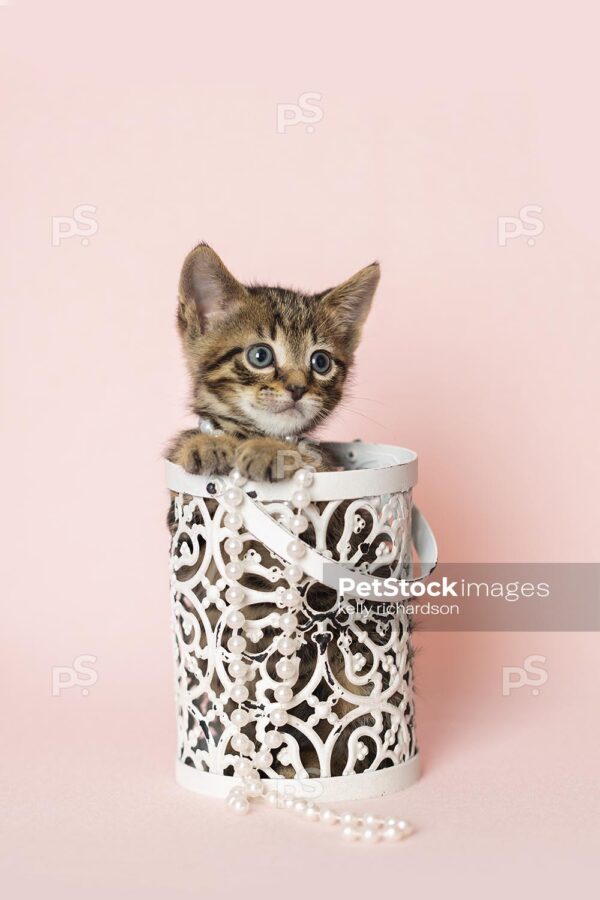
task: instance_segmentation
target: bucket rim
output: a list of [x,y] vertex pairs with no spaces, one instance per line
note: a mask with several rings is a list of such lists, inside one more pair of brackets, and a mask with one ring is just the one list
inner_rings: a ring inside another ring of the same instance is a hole
[[[264,779],[264,784],[273,790],[278,790],[281,797],[292,796],[322,802],[359,801],[386,796],[409,787],[417,781],[421,774],[421,759],[418,751],[405,761],[382,769],[336,776],[313,777],[306,779],[277,777]],[[197,769],[177,758],[175,770],[176,781],[182,787],[195,793],[213,797],[226,798],[231,788],[237,784],[236,776],[215,774]]]
[[[310,489],[311,501],[348,500],[409,491],[417,484],[418,458],[416,452],[407,448],[384,444],[373,444],[360,441],[347,442],[319,442],[322,446],[331,452],[343,465],[357,466],[334,472],[316,472]],[[228,484],[227,476],[207,476],[190,474],[177,464],[166,460],[166,472],[167,486],[174,491],[204,498],[219,496]],[[243,491],[261,502],[289,501],[297,487],[291,478],[280,482],[246,482]]]

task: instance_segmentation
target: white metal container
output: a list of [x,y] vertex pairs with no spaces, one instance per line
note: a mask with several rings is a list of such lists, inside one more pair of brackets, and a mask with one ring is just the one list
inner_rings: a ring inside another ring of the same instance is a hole
[[[351,574],[373,583],[385,576],[412,578],[415,554],[427,563],[421,576],[434,567],[437,551],[432,533],[411,500],[417,477],[417,454],[403,448],[356,443],[324,445],[337,457],[344,471],[298,475],[294,480],[269,484],[245,482],[242,478],[194,476],[167,462],[167,483],[175,497],[175,523],[170,557],[172,621],[175,647],[178,732],[177,779],[186,789],[225,797],[233,781],[236,762],[247,757],[264,778],[300,793],[329,800],[369,798],[386,794],[411,784],[419,776],[419,758],[415,734],[409,619],[403,609],[369,616],[369,624],[357,613],[348,613],[335,595],[340,579]],[[304,534],[290,530],[299,512],[310,524]]]

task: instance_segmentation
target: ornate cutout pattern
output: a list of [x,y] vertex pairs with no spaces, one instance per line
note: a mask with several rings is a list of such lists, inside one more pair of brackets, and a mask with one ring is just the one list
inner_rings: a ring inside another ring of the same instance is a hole
[[[289,610],[284,573],[287,564],[241,527],[235,536],[241,543],[236,560],[242,568],[234,583],[243,588],[243,600],[233,605],[225,594],[234,582],[226,570],[230,557],[225,547],[231,532],[223,522],[228,511],[222,495],[231,485],[223,478],[211,498],[178,494],[174,503],[175,522],[170,555],[172,622],[175,650],[179,759],[187,765],[209,773],[233,775],[242,734],[250,755],[262,761],[261,777],[320,777],[372,771],[405,762],[416,753],[409,619],[405,612],[369,605],[367,609],[349,611],[334,593],[305,575],[296,586],[301,599],[294,611],[297,621],[295,652],[300,662],[288,701],[282,702],[277,664],[283,659],[286,631],[281,620]],[[310,525],[301,538],[324,555],[369,574],[402,577],[407,571],[411,555],[411,491],[359,499],[311,503],[301,511]],[[237,639],[235,659],[246,666],[247,699],[240,703],[230,669],[232,638]],[[262,508],[284,525],[293,513],[289,502],[264,503]],[[284,724],[277,728],[282,743],[264,740],[282,708]],[[232,608],[243,613],[235,629],[230,623]]]

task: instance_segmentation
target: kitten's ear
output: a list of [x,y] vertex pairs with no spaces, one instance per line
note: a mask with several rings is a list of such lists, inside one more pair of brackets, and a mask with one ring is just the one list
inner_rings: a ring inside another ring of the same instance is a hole
[[203,243],[193,249],[186,258],[182,268],[179,285],[179,299],[178,322],[182,332],[186,332],[188,337],[192,338],[209,327],[210,321],[225,311],[229,304],[246,296],[246,289],[229,272],[217,254],[207,244]]
[[351,350],[355,349],[358,344],[363,326],[369,312],[371,305],[380,277],[379,263],[375,262],[362,269],[346,281],[331,290],[322,298],[322,302],[331,318],[333,326],[341,332],[349,343]]

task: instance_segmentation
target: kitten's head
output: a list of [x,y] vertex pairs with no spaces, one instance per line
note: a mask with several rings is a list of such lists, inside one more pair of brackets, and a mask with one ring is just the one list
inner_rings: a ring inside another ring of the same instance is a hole
[[182,268],[179,290],[178,324],[193,383],[193,407],[196,412],[213,420],[226,430],[246,434],[258,433],[277,437],[304,433],[324,419],[338,403],[379,278],[379,266],[375,262],[335,288],[311,295],[277,287],[245,286],[236,280],[209,246],[200,243],[187,257]]

